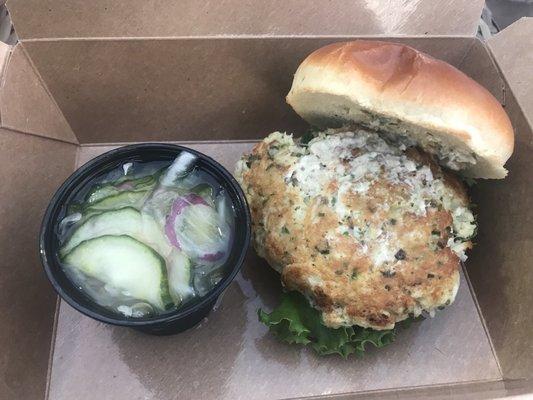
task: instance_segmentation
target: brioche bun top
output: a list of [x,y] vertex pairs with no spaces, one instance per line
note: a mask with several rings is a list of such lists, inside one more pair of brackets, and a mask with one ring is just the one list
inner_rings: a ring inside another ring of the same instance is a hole
[[412,142],[438,158],[442,164],[452,169],[461,170],[464,175],[477,178],[504,178],[507,173],[504,165],[513,152],[514,136],[510,120],[500,104],[485,88],[452,66],[405,45],[376,41],[357,40],[351,42],[335,43],[316,50],[303,61],[296,72],[287,101],[299,115],[312,124],[322,127],[336,127],[354,125],[361,125],[385,132],[390,137]]

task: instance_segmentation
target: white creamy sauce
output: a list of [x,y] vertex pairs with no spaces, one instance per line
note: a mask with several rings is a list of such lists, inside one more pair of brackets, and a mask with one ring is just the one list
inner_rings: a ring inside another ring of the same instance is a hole
[[391,263],[395,261],[395,257],[396,249],[393,249],[389,242],[386,240],[380,240],[375,245],[370,257],[374,265],[378,266],[382,265],[386,263]]
[[440,164],[450,169],[457,171],[476,164],[477,160],[474,154],[470,151],[457,143],[452,144],[442,137],[432,134],[425,129],[412,127],[405,129],[401,132],[400,124],[396,121],[385,119],[376,118],[368,125],[379,131],[382,136],[387,138],[388,141],[394,143],[403,150],[409,147],[419,146],[427,152],[436,156]]
[[[429,166],[418,165],[404,154],[405,145],[391,145],[375,133],[360,130],[356,132],[339,132],[332,134],[319,133],[306,147],[295,145],[291,136],[275,132],[264,141],[276,144],[274,151],[271,155],[278,164],[280,159],[289,167],[285,176],[285,181],[296,186],[310,199],[323,193],[324,189],[334,182],[339,186],[333,208],[342,222],[349,217],[354,221],[355,228],[351,229],[343,224],[338,227],[340,234],[353,234],[361,244],[363,251],[370,251],[370,256],[375,265],[382,265],[393,261],[397,249],[387,247],[390,240],[383,240],[369,246],[369,241],[373,241],[381,236],[380,230],[369,228],[360,219],[358,213],[348,208],[341,200],[351,193],[362,195],[366,193],[377,179],[387,179],[390,183],[408,185],[411,199],[397,206],[404,212],[411,212],[419,216],[425,216],[430,202],[441,204],[444,209],[451,212],[453,220],[452,238],[448,241],[448,245],[462,260],[466,259],[466,244],[462,242],[475,233],[475,221],[472,212],[462,204],[453,191],[445,186],[443,181],[434,177]],[[305,210],[300,210],[303,218]]]
[[318,277],[314,275],[308,278],[308,282],[311,287],[318,286],[319,286],[322,284],[322,280]]

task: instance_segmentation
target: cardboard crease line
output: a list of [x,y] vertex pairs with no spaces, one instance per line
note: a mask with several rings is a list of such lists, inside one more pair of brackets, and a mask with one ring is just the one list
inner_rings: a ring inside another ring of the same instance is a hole
[[[20,41],[16,46],[20,46],[23,53],[29,63],[31,68],[38,80],[48,97],[56,109],[63,121],[67,126],[71,134],[72,134],[76,141],[74,142],[69,141],[65,140],[61,140],[61,141],[75,144],[79,144],[76,133],[73,131],[71,126],[69,122],[65,117],[62,111],[41,75],[38,71],[32,60],[30,56]],[[36,136],[41,136],[40,134]]]

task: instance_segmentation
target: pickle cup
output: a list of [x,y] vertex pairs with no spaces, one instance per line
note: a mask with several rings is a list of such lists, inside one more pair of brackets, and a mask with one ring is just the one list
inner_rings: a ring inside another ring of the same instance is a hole
[[[219,297],[232,281],[242,266],[249,246],[251,231],[250,212],[243,192],[238,183],[224,167],[209,157],[199,152],[179,145],[147,143],[122,147],[103,154],[93,159],[74,172],[61,186],[53,196],[43,218],[39,240],[41,260],[46,274],[53,287],[60,297],[79,312],[96,320],[113,325],[128,327],[154,335],[165,335],[179,333],[192,327],[208,315]],[[161,161],[171,163],[181,152],[187,152],[195,156],[195,167],[211,175],[227,194],[233,208],[235,221],[229,253],[221,268],[224,273],[223,278],[205,294],[197,297],[175,310],[158,315],[140,318],[126,317],[99,305],[76,286],[65,273],[59,258],[60,239],[57,234],[60,222],[66,215],[67,207],[80,191],[84,190],[91,182],[121,165],[131,162],[144,162]]]

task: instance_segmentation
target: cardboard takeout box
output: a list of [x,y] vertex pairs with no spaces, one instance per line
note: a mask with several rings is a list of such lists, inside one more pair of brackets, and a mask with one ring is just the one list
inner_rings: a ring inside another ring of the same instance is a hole
[[[318,396],[344,398],[363,396],[379,398],[486,398],[533,392],[533,207],[532,155],[533,93],[533,19],[522,19],[485,43],[473,37],[483,1],[412,1],[396,9],[387,2],[245,1],[200,2],[12,0],[8,3],[21,42],[14,46],[0,45],[2,73],[0,92],[0,315],[0,399],[281,399]],[[490,90],[504,104],[516,130],[516,150],[507,165],[510,173],[504,181],[482,181],[470,191],[479,214],[479,234],[465,269],[456,303],[437,316],[400,333],[395,343],[384,349],[369,351],[362,359],[318,358],[312,351],[280,343],[257,321],[256,308],[275,306],[281,287],[276,274],[250,251],[246,265],[225,294],[220,306],[197,328],[173,337],[150,337],[129,329],[107,326],[80,315],[57,298],[41,270],[36,241],[42,214],[54,190],[75,168],[100,153],[125,143],[145,141],[181,142],[212,156],[231,170],[241,154],[274,129],[300,133],[307,127],[284,102],[294,71],[307,54],[324,44],[361,36],[385,38],[410,45],[455,65]]]

